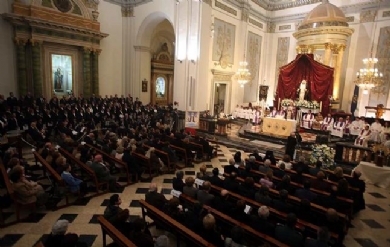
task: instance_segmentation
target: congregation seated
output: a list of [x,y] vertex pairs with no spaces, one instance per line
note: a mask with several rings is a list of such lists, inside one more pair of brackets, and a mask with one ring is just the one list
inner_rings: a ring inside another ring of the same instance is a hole
[[294,206],[289,203],[287,199],[288,199],[288,191],[286,190],[283,190],[279,191],[279,199],[276,199],[272,200],[272,207],[278,210],[279,211],[287,213],[294,212]]
[[184,225],[196,233],[200,233],[202,231],[203,225],[202,218],[203,220],[204,212],[202,203],[196,202],[192,208],[189,208],[185,211],[184,216]]
[[141,218],[138,218],[134,220],[133,225],[133,230],[128,234],[130,235],[129,239],[137,246],[150,247],[155,247],[154,243],[153,238],[148,229],[145,221]]
[[309,174],[313,176],[316,176],[317,175],[319,171],[321,171],[322,166],[322,162],[319,160],[318,160],[315,165],[315,167],[313,167],[309,168]]
[[300,167],[299,166],[296,170],[296,173],[291,175],[291,181],[299,184],[303,184],[303,183],[305,179],[305,177],[303,175],[303,169]]
[[302,234],[295,229],[295,226],[297,222],[297,218],[295,214],[291,213],[290,212],[287,216],[287,220],[285,225],[277,225],[275,229],[275,237],[280,241],[289,245],[289,246],[296,247],[301,247],[303,244],[303,238]]
[[183,189],[185,185],[183,181],[184,173],[183,171],[177,171],[176,173],[176,177],[173,178],[172,183],[173,189],[178,191],[183,192]]
[[270,215],[269,208],[266,206],[262,206],[258,208],[257,214],[251,215],[250,214],[250,218],[249,225],[253,228],[258,231],[266,234],[269,236],[273,236],[275,232],[275,225],[271,223],[268,219],[269,215]]
[[255,148],[251,154],[250,153],[249,157],[253,156],[254,157],[256,161],[261,161],[259,162],[263,161],[262,157],[259,155],[259,151],[258,148]]
[[81,179],[77,178],[74,177],[71,173],[71,167],[69,164],[65,164],[64,169],[61,175],[61,177],[65,182],[68,186],[71,193],[75,193],[79,192],[82,194],[86,194],[87,192],[87,185]]
[[87,247],[88,245],[84,242],[80,241],[78,235],[74,233],[67,233],[69,224],[69,221],[64,219],[59,219],[53,226],[51,232],[44,243],[44,247]]
[[185,179],[185,186],[183,188],[183,194],[190,196],[192,198],[196,199],[197,194],[198,190],[198,189],[194,187],[194,185],[195,179],[192,177],[190,176]]
[[214,208],[223,213],[227,215],[231,215],[233,207],[234,207],[233,203],[229,201],[229,194],[227,190],[226,189],[222,189],[219,195],[216,196],[213,203],[213,208]]
[[[229,159],[229,165],[224,166],[224,173],[231,174],[232,172],[239,173],[238,166],[237,164],[236,166],[236,162],[234,158],[230,158],[232,159]],[[241,162],[241,161],[242,160],[238,161]]]
[[217,225],[216,226],[216,221],[213,215],[211,214],[207,214],[203,219],[203,228],[201,232],[201,236],[209,242],[215,245],[216,246],[224,246],[223,236],[222,235]]
[[158,192],[156,183],[151,183],[148,191],[145,195],[145,201],[158,209],[162,210],[165,205],[167,201],[167,200],[163,194]]
[[223,187],[228,190],[235,193],[239,193],[239,182],[236,180],[238,175],[236,172],[232,172],[229,177],[226,177],[223,183]]
[[342,167],[339,166],[337,167],[333,170],[333,173],[329,174],[328,178],[330,181],[337,182],[342,179],[343,179],[343,171]]
[[129,232],[131,228],[130,224],[126,221],[129,219],[129,210],[127,209],[122,209],[120,206],[122,202],[121,198],[118,194],[113,194],[110,198],[109,200],[109,204],[106,208],[104,212],[104,217],[121,232],[125,235],[128,236]]
[[328,243],[330,239],[330,233],[327,227],[320,227],[317,234],[317,239],[306,238],[304,247],[327,247],[329,246]]
[[295,192],[295,196],[301,199],[305,199],[311,202],[311,201],[315,200],[317,196],[318,195],[311,191],[310,190],[311,184],[309,180],[306,180],[303,185],[305,187],[296,190]]
[[354,195],[354,211],[355,213],[361,210],[365,209],[365,203],[364,194],[366,186],[365,181],[360,179],[361,175],[361,173],[360,171],[355,169],[352,173],[352,179],[348,180],[348,181],[351,187],[358,188],[359,192]]
[[199,169],[200,169],[199,173],[196,174],[196,178],[203,180],[207,180],[209,176],[208,176],[206,172],[207,168],[205,164],[201,165]]
[[25,204],[30,204],[34,203],[38,206],[44,206],[49,199],[49,195],[44,191],[43,187],[36,182],[28,180],[25,175],[25,170],[22,166],[18,165],[11,170],[10,174],[10,178],[16,199],[18,203]]
[[104,182],[108,182],[110,191],[114,192],[118,191],[117,184],[116,185],[117,179],[118,178],[110,174],[110,171],[106,164],[103,161],[103,156],[99,154],[94,157],[94,160],[91,165],[91,169],[94,171],[99,182],[101,181]]
[[268,170],[265,177],[260,179],[259,183],[263,186],[265,186],[269,188],[273,188],[274,187],[273,180],[273,172],[272,170]]
[[323,171],[319,171],[317,174],[315,180],[314,178],[310,180],[311,186],[311,188],[317,189],[318,190],[327,191],[331,188],[330,187],[329,183],[324,180],[326,178],[324,173]]
[[276,189],[276,190],[280,191],[281,190],[286,190],[290,193],[288,194],[293,194],[294,190],[294,188],[290,185],[291,181],[291,179],[289,175],[284,175],[281,181],[277,184]]
[[305,159],[304,157],[300,157],[299,161],[293,164],[292,167],[293,170],[298,171],[299,167],[302,171],[302,173],[309,174],[309,164]]
[[279,178],[280,178],[284,177],[286,173],[285,168],[286,170],[286,166],[284,162],[282,162],[278,163],[278,165],[279,169],[275,169],[274,171],[274,175]]
[[240,184],[238,190],[239,194],[247,198],[253,199],[255,197],[255,193],[256,191],[254,185],[254,178],[249,176],[245,178],[244,182]]
[[163,211],[172,218],[180,223],[184,223],[185,221],[185,216],[183,210],[182,212],[182,208],[179,208],[180,202],[178,198],[177,197],[173,197],[169,200],[168,200],[164,207]]
[[213,168],[212,172],[212,176],[211,176],[208,178],[207,179],[210,183],[219,187],[223,187],[223,181],[219,176],[219,169],[217,168]]
[[200,190],[198,190],[197,195],[196,197],[198,201],[204,205],[212,205],[214,201],[215,197],[213,194],[210,194],[211,186],[210,182],[206,181],[205,181],[202,186],[202,189]]
[[265,186],[261,186],[257,192],[255,194],[255,200],[260,203],[265,205],[269,206],[273,205],[273,201],[271,197],[269,195],[269,188]]
[[260,165],[258,169],[259,169],[260,172],[266,174],[269,170],[273,170],[270,168],[271,162],[269,159],[266,159],[263,164],[264,165]]
[[231,237],[226,237],[224,242],[225,246],[246,247],[245,242],[244,235],[244,231],[241,227],[237,226],[234,226],[231,231]]

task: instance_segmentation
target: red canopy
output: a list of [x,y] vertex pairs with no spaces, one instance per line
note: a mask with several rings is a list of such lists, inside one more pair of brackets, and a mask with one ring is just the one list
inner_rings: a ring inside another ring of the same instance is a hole
[[[333,94],[333,79],[334,69],[314,60],[313,54],[298,54],[295,60],[286,65],[282,66],[280,70],[276,94],[276,101],[280,98],[280,100],[285,99],[291,99],[295,100],[297,97],[297,91],[303,79],[307,81],[307,87],[309,96],[309,100],[314,101],[322,102],[322,114],[325,115],[330,111],[329,107],[330,101],[329,96]],[[275,103],[278,105],[279,101]]]

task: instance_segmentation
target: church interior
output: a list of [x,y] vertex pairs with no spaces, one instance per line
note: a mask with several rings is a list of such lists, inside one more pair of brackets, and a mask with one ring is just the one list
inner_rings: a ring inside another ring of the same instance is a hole
[[323,246],[370,247],[390,245],[390,93],[390,0],[0,0],[0,246],[26,247],[35,246],[246,246]]

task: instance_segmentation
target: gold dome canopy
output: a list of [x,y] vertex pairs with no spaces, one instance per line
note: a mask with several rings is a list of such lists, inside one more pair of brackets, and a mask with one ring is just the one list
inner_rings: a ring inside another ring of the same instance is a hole
[[341,9],[336,6],[332,4],[327,0],[323,0],[322,3],[309,12],[298,29],[299,30],[328,26],[343,26],[348,27],[347,19]]

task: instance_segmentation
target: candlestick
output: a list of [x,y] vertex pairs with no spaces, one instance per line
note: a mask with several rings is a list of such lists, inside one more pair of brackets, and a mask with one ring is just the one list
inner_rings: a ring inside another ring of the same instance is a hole
[[320,112],[322,112],[322,101],[320,101]]

